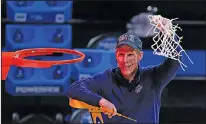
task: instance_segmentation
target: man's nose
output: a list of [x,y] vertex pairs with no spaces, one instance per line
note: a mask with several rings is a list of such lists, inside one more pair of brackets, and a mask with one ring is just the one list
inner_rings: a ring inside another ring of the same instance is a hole
[[124,62],[126,63],[128,61],[128,57],[126,56],[124,56]]

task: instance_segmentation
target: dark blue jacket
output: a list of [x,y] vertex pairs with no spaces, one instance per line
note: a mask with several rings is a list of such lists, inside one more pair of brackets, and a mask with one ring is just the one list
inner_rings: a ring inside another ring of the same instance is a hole
[[[97,74],[89,78],[88,78],[74,82],[69,88],[67,93],[68,97],[80,100],[95,106],[99,106],[99,100],[103,97],[108,100],[116,106],[118,112],[129,117],[137,120],[137,123],[159,123],[159,114],[161,103],[161,93],[164,87],[174,78],[176,73],[180,66],[179,62],[175,60],[170,59],[166,59],[162,64],[155,66],[144,67],[139,67],[138,71],[133,81],[130,83],[125,79],[123,77],[120,72],[119,68],[110,69],[103,72]],[[106,115],[102,114],[103,116],[104,122],[124,122],[131,123],[133,122],[122,117],[116,116],[110,119]]]

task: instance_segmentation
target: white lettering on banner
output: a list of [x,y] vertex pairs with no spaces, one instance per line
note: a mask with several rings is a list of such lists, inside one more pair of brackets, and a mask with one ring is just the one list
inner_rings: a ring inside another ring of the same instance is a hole
[[15,90],[16,93],[24,93],[22,94],[31,93],[60,93],[61,91],[61,90],[60,86],[17,86]]
[[42,20],[43,18],[43,16],[41,15],[31,15],[31,18],[35,20]]
[[25,22],[27,18],[27,14],[25,13],[15,13],[15,15],[14,20],[20,22]]

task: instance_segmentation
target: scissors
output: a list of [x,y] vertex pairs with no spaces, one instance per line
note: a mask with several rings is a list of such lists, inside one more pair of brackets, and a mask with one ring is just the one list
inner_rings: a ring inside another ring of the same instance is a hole
[[[116,114],[116,115],[130,120],[133,121],[137,122],[137,120],[131,118],[126,116],[119,113]],[[109,113],[113,113],[113,110],[112,110],[105,108],[103,109],[106,109]],[[104,108],[100,107],[101,110]],[[103,111],[102,110],[102,112],[103,112]]]

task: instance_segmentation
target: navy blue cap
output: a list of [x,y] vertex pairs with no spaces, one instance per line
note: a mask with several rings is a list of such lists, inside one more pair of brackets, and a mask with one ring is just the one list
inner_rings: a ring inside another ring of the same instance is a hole
[[142,51],[142,42],[139,37],[135,35],[132,33],[127,32],[127,33],[121,35],[118,39],[117,45],[116,48],[122,45],[128,45],[133,48],[135,49],[139,49],[137,50]]

